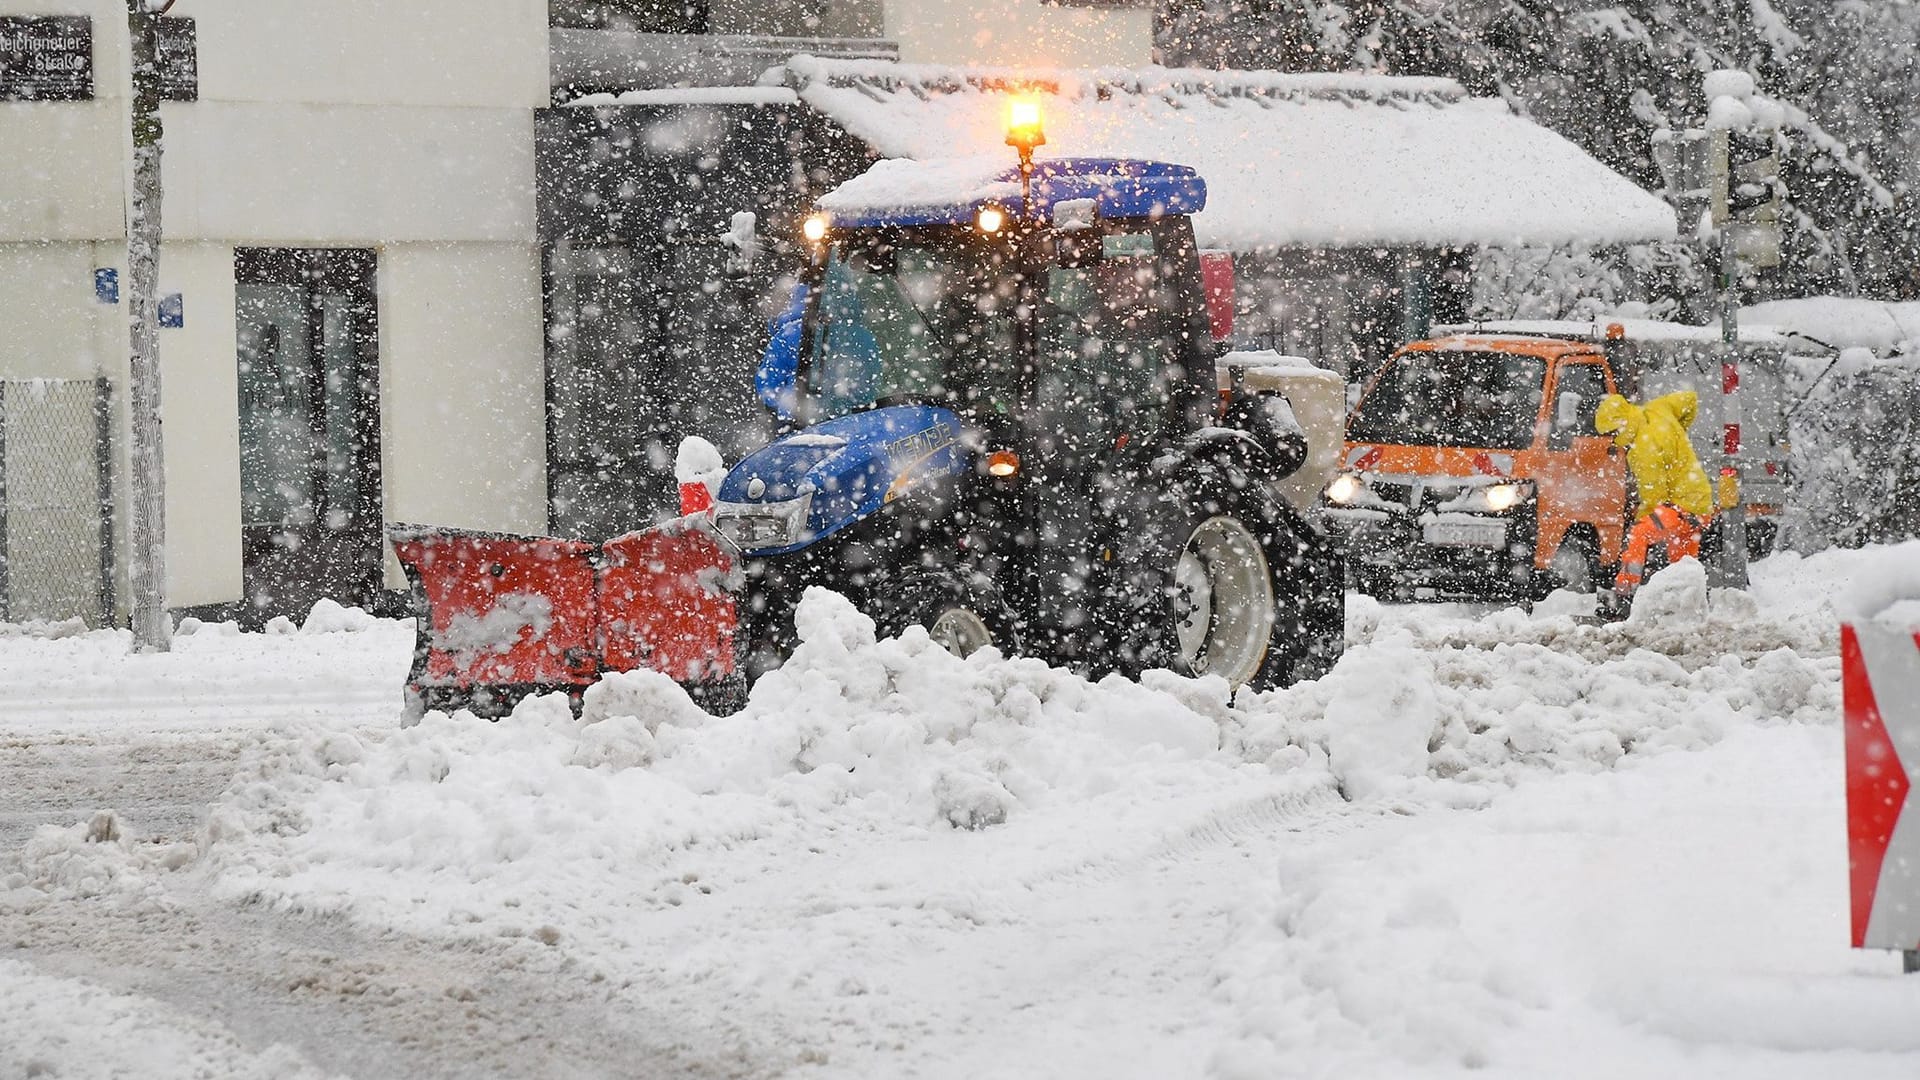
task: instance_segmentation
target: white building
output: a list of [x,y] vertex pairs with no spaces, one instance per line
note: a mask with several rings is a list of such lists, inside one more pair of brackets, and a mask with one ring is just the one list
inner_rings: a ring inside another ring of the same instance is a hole
[[[638,0],[250,0],[236,5],[179,0],[169,18],[192,24],[190,91],[164,104],[164,234],[160,285],[167,314],[161,333],[167,490],[167,604],[244,617],[301,612],[320,594],[366,604],[402,582],[380,539],[383,522],[414,520],[516,532],[547,529],[549,414],[541,243],[535,197],[535,115],[607,62],[615,89],[677,81],[676,62],[722,83],[805,51],[957,62],[1145,63],[1151,50],[1146,7],[1078,7],[1028,0],[957,6],[937,0],[704,0],[688,4]],[[115,614],[120,540],[102,544],[124,515],[128,336],[117,280],[126,260],[129,46],[123,0],[0,0],[0,459],[0,619]],[[95,379],[107,387],[109,469],[94,475],[95,425],[87,410]]]

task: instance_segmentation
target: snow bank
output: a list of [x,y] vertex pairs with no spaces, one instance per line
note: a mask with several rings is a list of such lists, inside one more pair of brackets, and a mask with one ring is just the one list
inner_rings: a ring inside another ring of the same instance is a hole
[[1282,855],[1276,881],[1245,911],[1241,934],[1216,962],[1216,994],[1238,1019],[1210,1063],[1211,1075],[1238,1080],[1294,1075],[1305,1054],[1315,1075],[1540,1077],[1727,1076],[1783,1080],[1813,1075],[1896,1078],[1913,1075],[1920,1035],[1908,1020],[1920,1006],[1920,980],[1899,980],[1897,957],[1845,949],[1847,856],[1839,796],[1840,746],[1828,729],[1785,726],[1742,730],[1701,754],[1638,758],[1609,773],[1565,776],[1520,788],[1482,813],[1437,813],[1307,845]]
[[1836,628],[1830,599],[1800,600],[1763,612],[1739,593],[1707,599],[1684,565],[1655,576],[1642,593],[1665,613],[1602,627],[1505,610],[1476,621],[1409,619],[1356,597],[1353,630],[1364,639],[1324,680],[1226,705],[1223,684],[1165,677],[1092,683],[1036,662],[983,653],[960,661],[912,629],[899,640],[875,641],[872,623],[831,592],[810,592],[796,621],[803,642],[788,665],[760,681],[746,710],[730,718],[708,718],[670,680],[646,672],[610,677],[590,693],[579,721],[556,698],[532,700],[501,724],[440,714],[362,745],[340,732],[269,761],[235,787],[209,827],[209,851],[233,891],[317,909],[368,908],[445,929],[463,922],[526,922],[503,905],[553,902],[552,878],[623,877],[644,906],[685,890],[665,868],[688,851],[734,851],[850,829],[916,836],[1056,820],[1048,815],[1140,814],[1157,802],[1331,779],[1352,799],[1433,797],[1446,804],[1480,805],[1529,770],[1600,771],[1630,753],[1707,747],[1738,723],[1823,722],[1836,706]]
[[851,827],[914,831],[987,828],[1053,806],[1080,806],[1113,794],[1116,805],[1163,787],[1185,793],[1232,786],[1246,779],[1247,763],[1218,753],[1225,684],[1167,679],[1090,683],[1035,661],[952,657],[915,628],[898,640],[875,641],[873,623],[836,594],[813,591],[796,622],[803,643],[786,666],[757,683],[747,709],[727,719],[707,717],[667,678],[645,671],[609,677],[590,692],[577,722],[559,697],[530,700],[501,724],[435,713],[368,746],[342,735],[262,761],[256,776],[239,781],[209,828],[210,849],[235,890],[327,910],[366,902],[371,874],[409,887],[383,887],[401,906],[431,904],[430,922],[464,912],[478,918],[521,889],[543,891],[551,875],[634,874],[691,849],[715,850]]

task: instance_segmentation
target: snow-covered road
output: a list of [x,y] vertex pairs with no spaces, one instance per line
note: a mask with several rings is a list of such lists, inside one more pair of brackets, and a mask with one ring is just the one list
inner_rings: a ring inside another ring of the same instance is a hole
[[1920,1073],[1920,980],[1900,977],[1897,958],[1848,950],[1833,597],[1920,557],[1912,546],[1761,563],[1751,596],[1706,596],[1679,568],[1643,598],[1661,617],[1596,628],[1552,613],[1353,605],[1351,655],[1322,682],[1226,706],[1216,684],[1167,678],[1091,684],[1031,662],[949,658],[917,635],[886,643],[830,596],[809,603],[805,651],[733,719],[706,719],[671,686],[641,675],[610,680],[577,722],[556,702],[533,702],[499,725],[438,716],[401,730],[396,713],[411,631],[330,611],[300,634],[236,635],[201,627],[167,657],[128,657],[123,635],[0,636],[0,1076],[635,1076],[977,1077],[1572,1076],[1911,1077]]

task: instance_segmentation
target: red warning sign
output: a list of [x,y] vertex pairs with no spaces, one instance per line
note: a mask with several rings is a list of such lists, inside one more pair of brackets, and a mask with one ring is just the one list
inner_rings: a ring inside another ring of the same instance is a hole
[[1857,947],[1920,951],[1920,800],[1911,796],[1916,780],[1920,780],[1920,635],[1863,624],[1842,626],[1842,663],[1853,944]]

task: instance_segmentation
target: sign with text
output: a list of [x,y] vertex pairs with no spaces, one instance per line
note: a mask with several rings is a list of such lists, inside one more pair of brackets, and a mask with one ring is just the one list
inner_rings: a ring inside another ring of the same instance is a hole
[[1853,946],[1920,952],[1920,800],[1911,793],[1920,775],[1920,633],[1887,629],[1866,621],[1843,626],[1841,642]]
[[52,16],[38,17],[0,16],[0,100],[83,101],[94,97],[91,19],[84,16]]
[[197,35],[195,21],[190,17],[170,16],[156,20],[156,65],[159,71],[159,96],[161,100],[189,102],[198,100],[197,61]]

